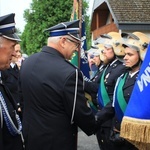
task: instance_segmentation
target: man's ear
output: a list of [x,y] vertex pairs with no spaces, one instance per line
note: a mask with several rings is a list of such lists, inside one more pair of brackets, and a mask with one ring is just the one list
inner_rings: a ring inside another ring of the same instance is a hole
[[64,48],[65,47],[65,43],[66,41],[65,37],[61,37],[59,41],[60,45]]

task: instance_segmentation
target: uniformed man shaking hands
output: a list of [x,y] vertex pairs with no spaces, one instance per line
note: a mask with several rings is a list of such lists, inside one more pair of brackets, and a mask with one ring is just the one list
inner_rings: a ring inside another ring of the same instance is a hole
[[26,150],[48,150],[77,150],[77,127],[79,127],[88,135],[92,135],[95,131],[97,126],[95,119],[91,110],[88,106],[84,95],[83,84],[83,79],[82,74],[79,69],[74,66],[67,60],[71,59],[72,55],[74,51],[78,51],[80,45],[79,30],[79,19],[71,22],[64,22],[50,28],[46,30],[51,35],[48,39],[47,46],[43,47],[41,52],[34,54],[27,59],[23,64],[21,70],[21,86],[23,93],[24,102],[23,123],[23,134],[24,134]]

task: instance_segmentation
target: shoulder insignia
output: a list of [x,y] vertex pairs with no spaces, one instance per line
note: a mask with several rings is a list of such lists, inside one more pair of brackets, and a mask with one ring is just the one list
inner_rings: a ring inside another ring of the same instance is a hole
[[108,78],[110,74],[109,72],[105,77],[105,83]]
[[66,62],[75,68],[78,69],[78,67],[72,64],[70,61],[66,60],[65,59]]
[[113,68],[117,66],[116,62],[114,65],[113,63]]

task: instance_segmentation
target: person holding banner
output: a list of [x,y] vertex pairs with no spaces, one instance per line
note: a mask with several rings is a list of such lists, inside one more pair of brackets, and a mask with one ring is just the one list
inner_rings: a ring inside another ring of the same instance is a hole
[[146,35],[140,32],[134,32],[133,34],[123,33],[121,34],[123,38],[123,45],[125,48],[125,50],[124,63],[127,69],[127,71],[119,77],[116,83],[114,91],[113,102],[113,106],[112,108],[111,103],[106,105],[101,111],[98,115],[99,121],[103,122],[107,120],[112,117],[112,113],[111,115],[109,114],[114,108],[114,116],[112,126],[111,133],[109,138],[113,145],[110,150],[137,150],[137,148],[133,145],[124,139],[120,137],[120,130],[121,122],[132,92],[133,88],[139,72],[140,67],[142,63],[144,54],[146,51],[149,39]]
[[[143,47],[147,47],[145,46],[148,45],[147,51],[145,56],[144,49],[144,48],[141,49],[140,54],[142,61],[144,58],[144,60],[140,69],[139,74],[134,86],[133,91],[128,104],[124,113],[123,119],[122,119],[120,136],[131,142],[133,144],[140,150],[149,150],[150,148],[150,112],[149,105],[150,107],[149,94],[150,88],[149,75],[150,71],[149,70],[150,66],[149,68],[150,45],[150,38],[148,38],[148,40],[143,43]],[[136,32],[133,34],[142,34],[137,32]]]
[[[97,93],[98,93],[97,101],[99,106],[99,112],[101,112],[101,109],[110,101],[112,102],[113,97],[113,93],[115,85],[117,79],[121,74],[125,72],[125,68],[122,62],[122,58],[124,55],[124,49],[121,45],[121,41],[122,39],[120,33],[114,32],[109,32],[109,33],[105,35],[101,35],[101,37],[96,41],[99,43],[104,43],[104,48],[103,53],[105,60],[104,58],[104,63],[107,64],[101,75],[99,82],[98,89]],[[101,128],[96,134],[99,146],[101,150],[109,149],[112,145],[111,141],[109,139],[110,132],[112,121],[111,117],[110,120],[109,120],[101,125]],[[112,113],[110,110],[110,114]]]
[[[121,39],[121,35],[119,33],[115,32],[111,32],[106,35],[101,35],[101,37],[96,40],[95,43],[95,47],[97,47],[100,55],[100,59],[102,60],[102,66],[101,64],[99,70],[96,74],[93,79],[89,80],[85,80],[85,84],[84,89],[86,93],[88,99],[91,99],[96,107],[96,110],[99,109],[99,103],[98,105],[97,95],[101,76],[103,71],[106,66],[112,63],[112,65],[113,66],[109,67],[109,72],[115,72],[114,69],[116,69],[117,66],[121,66],[120,69],[121,70],[123,69],[124,71],[124,66],[123,68],[122,63],[119,58],[121,58],[124,54],[122,50],[122,48],[120,52],[118,50],[120,47],[119,43],[117,46],[114,44],[112,43],[116,42]],[[108,51],[108,53],[103,54],[105,47],[112,49],[112,51]],[[118,74],[120,75],[122,71],[120,72],[116,72],[114,77],[113,75],[114,81],[117,76],[118,78]],[[113,44],[116,50],[114,50],[111,48]],[[113,79],[110,78],[110,79],[113,83]]]

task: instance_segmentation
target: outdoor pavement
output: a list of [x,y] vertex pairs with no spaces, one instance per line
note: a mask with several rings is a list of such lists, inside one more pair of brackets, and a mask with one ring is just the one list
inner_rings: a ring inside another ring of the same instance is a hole
[[89,136],[87,136],[84,132],[79,129],[78,136],[78,149],[76,150],[100,150],[99,146],[98,145],[97,140],[95,135]]

